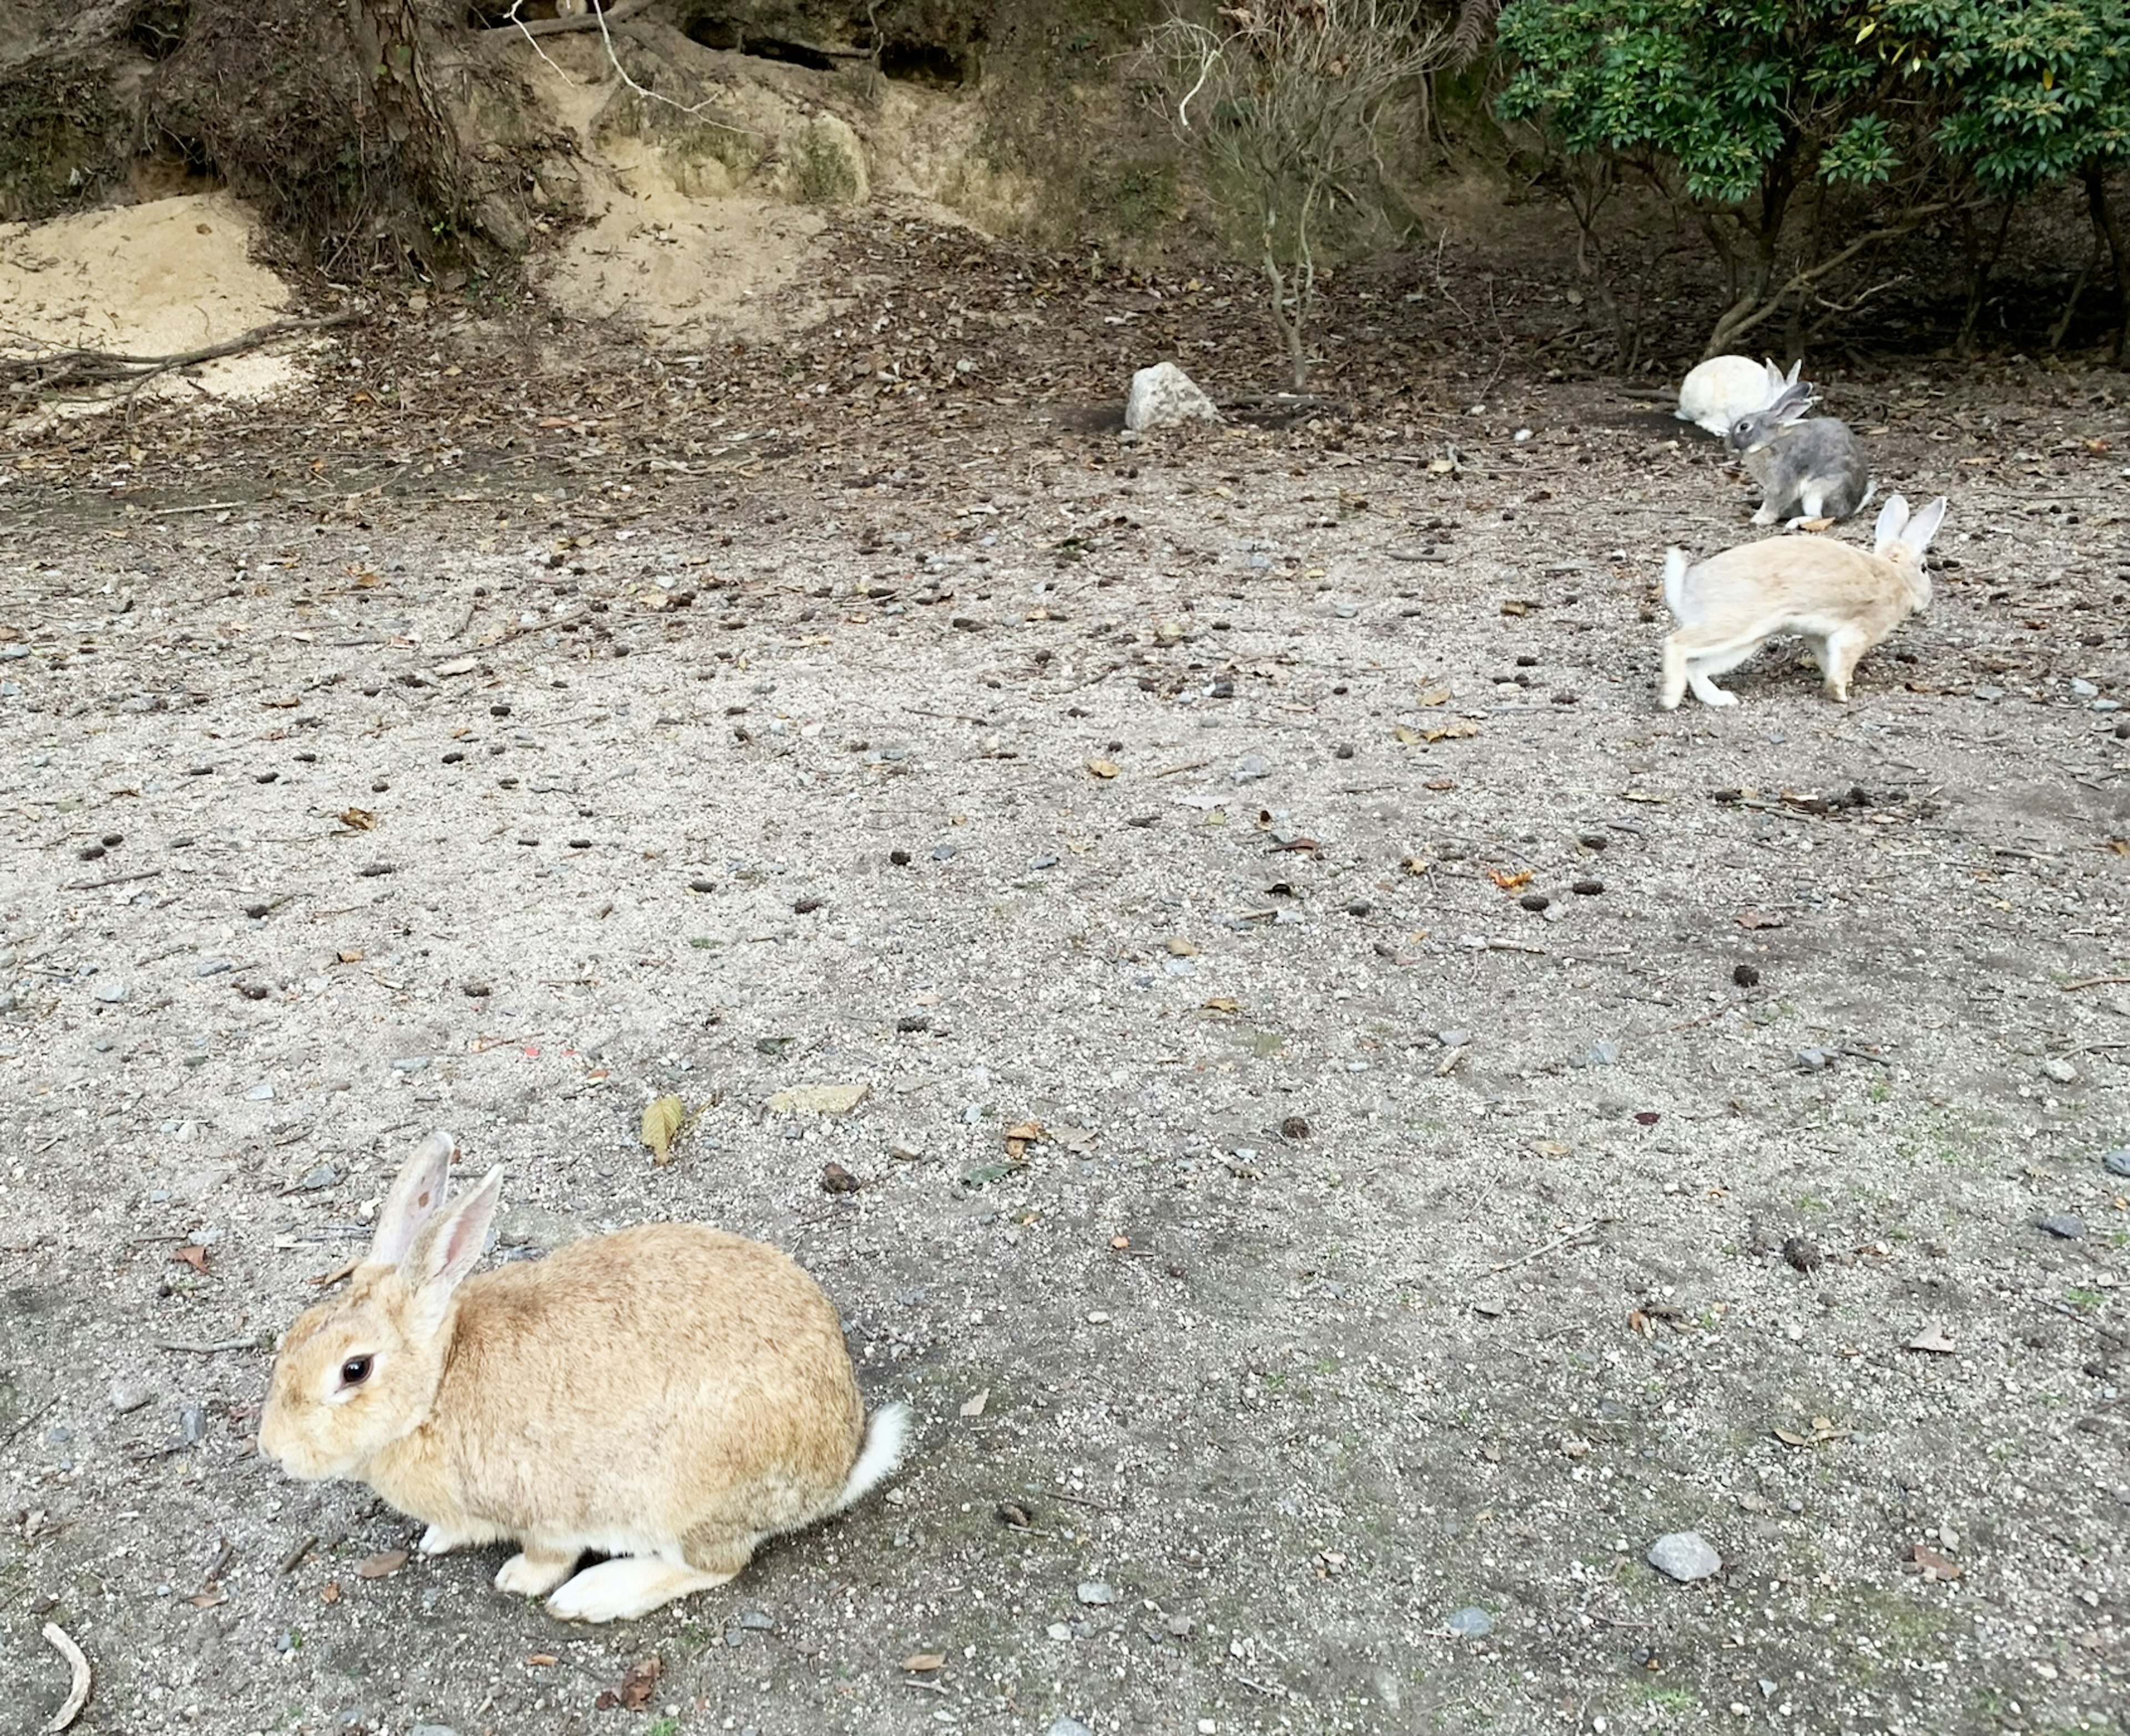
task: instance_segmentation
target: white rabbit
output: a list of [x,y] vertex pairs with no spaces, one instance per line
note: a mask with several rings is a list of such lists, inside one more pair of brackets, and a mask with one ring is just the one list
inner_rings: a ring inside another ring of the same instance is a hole
[[1762,411],[1788,387],[1797,386],[1802,362],[1793,366],[1787,376],[1772,360],[1757,363],[1745,356],[1725,355],[1703,361],[1689,372],[1682,384],[1675,418],[1692,422],[1721,438],[1739,418]]

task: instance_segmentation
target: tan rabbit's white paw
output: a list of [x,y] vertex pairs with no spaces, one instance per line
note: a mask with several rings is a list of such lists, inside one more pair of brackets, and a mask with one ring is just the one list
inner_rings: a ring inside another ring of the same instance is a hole
[[432,1524],[427,1528],[416,1545],[418,1552],[425,1556],[437,1556],[470,1546],[476,1540],[471,1537],[451,1531],[443,1526]]
[[725,1584],[733,1574],[705,1572],[676,1565],[657,1557],[629,1557],[604,1561],[575,1575],[547,1601],[547,1613],[560,1619],[596,1623],[640,1617],[679,1597]]
[[528,1597],[542,1597],[568,1579],[575,1564],[575,1556],[538,1556],[524,1551],[509,1558],[498,1571],[494,1582],[498,1591]]

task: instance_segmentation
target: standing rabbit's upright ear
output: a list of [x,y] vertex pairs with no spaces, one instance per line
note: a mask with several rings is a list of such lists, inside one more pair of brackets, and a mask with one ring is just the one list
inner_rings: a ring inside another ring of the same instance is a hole
[[476,1186],[451,1201],[422,1232],[399,1265],[400,1279],[414,1295],[417,1328],[432,1330],[440,1323],[452,1293],[480,1258],[498,1204],[504,1170],[499,1166],[491,1168]]
[[1903,546],[1919,557],[1926,551],[1941,525],[1948,504],[1947,497],[1941,496],[1915,513],[1907,522],[1899,539]]
[[1909,509],[1903,496],[1897,493],[1888,497],[1876,521],[1874,536],[1874,553],[1883,557],[1887,555],[1894,544],[1899,541],[1909,518]]
[[397,1176],[380,1209],[368,1257],[371,1261],[398,1265],[422,1228],[442,1204],[456,1144],[452,1134],[438,1129],[426,1136]]

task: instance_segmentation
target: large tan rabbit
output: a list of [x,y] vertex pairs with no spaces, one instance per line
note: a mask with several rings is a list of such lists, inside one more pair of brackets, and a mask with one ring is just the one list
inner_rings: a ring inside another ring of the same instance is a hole
[[1845,703],[1857,661],[1912,614],[1927,608],[1932,591],[1923,556],[1947,507],[1942,496],[1911,517],[1903,497],[1889,497],[1878,518],[1873,552],[1815,536],[1774,537],[1726,550],[1694,566],[1676,546],[1667,551],[1664,584],[1667,604],[1679,625],[1664,641],[1660,703],[1675,709],[1688,686],[1706,705],[1731,706],[1736,696],[1716,686],[1712,678],[1740,665],[1771,637],[1792,633],[1804,638],[1831,698]]
[[[867,1422],[836,1310],[816,1283],[778,1250],[696,1224],[650,1224],[567,1246],[547,1257],[473,1276],[500,1193],[500,1168],[446,1204],[452,1138],[439,1132],[424,1140],[390,1188],[367,1257],[343,1295],[306,1311],[288,1331],[276,1362],[259,1437],[260,1451],[302,1479],[357,1479],[429,1528],[418,1546],[425,1554],[512,1539],[520,1546],[494,1580],[499,1590],[542,1597],[557,1618],[594,1622],[633,1617],[736,1576],[763,1539],[808,1525],[854,1504],[896,1467],[908,1425],[905,1409],[892,1405]],[[612,1557],[576,1571],[585,1552]]]

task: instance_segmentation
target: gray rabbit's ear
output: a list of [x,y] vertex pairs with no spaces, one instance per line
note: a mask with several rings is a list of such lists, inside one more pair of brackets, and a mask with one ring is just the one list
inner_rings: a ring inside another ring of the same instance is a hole
[[1812,401],[1812,389],[1808,384],[1787,384],[1770,406],[1768,413],[1783,422],[1791,422],[1801,419],[1811,407]]

